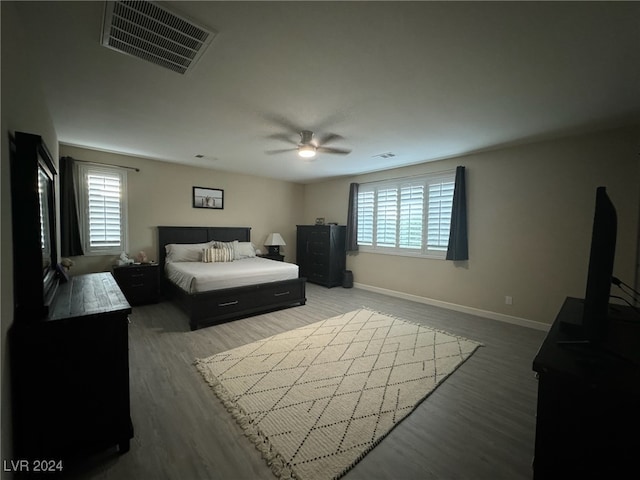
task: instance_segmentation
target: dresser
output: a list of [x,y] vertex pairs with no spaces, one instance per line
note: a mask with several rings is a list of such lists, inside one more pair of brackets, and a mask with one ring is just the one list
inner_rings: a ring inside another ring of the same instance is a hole
[[610,305],[607,324],[608,336],[601,346],[590,345],[575,341],[577,337],[572,330],[583,321],[584,300],[568,297],[565,301],[532,364],[539,380],[536,419],[535,450],[533,468],[533,479],[577,478],[629,478],[629,473],[637,469],[637,459],[640,448],[640,408],[640,349],[640,321],[632,306]]
[[308,281],[328,287],[341,286],[346,263],[346,227],[339,225],[297,225],[297,261],[301,277],[306,277]]
[[113,267],[113,274],[115,279],[128,301],[133,306],[159,302],[160,287],[159,265],[155,263],[152,264],[133,264]]
[[284,255],[273,253],[267,253],[265,254],[259,254],[257,255],[258,257],[272,260],[277,261],[284,262]]
[[120,453],[128,452],[133,432],[130,414],[128,345],[128,318],[131,308],[110,272],[73,276],[69,282],[60,284],[46,319],[13,323],[9,333],[11,354],[14,434],[14,458],[32,460],[48,460],[63,461],[63,466],[104,449],[117,446]]

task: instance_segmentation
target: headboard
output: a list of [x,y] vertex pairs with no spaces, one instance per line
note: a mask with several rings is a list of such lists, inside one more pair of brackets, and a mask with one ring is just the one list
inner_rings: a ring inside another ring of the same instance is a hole
[[209,227],[187,226],[158,226],[158,259],[161,270],[161,275],[163,275],[166,253],[165,245],[172,243],[188,244],[193,243],[204,243],[212,240],[223,241],[231,241],[236,240],[244,242],[250,241],[251,227]]

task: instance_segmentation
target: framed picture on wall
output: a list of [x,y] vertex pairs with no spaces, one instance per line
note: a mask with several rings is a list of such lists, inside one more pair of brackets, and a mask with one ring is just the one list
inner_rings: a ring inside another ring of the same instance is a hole
[[224,209],[224,190],[202,187],[193,186],[193,208],[220,209]]

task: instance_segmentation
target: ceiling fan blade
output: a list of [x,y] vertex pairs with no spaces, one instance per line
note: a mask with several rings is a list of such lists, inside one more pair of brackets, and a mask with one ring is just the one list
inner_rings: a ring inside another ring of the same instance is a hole
[[327,128],[330,128],[335,125],[341,123],[346,120],[347,116],[344,112],[336,112],[326,117],[320,121],[313,124],[313,128],[317,131],[326,131]]
[[287,134],[281,133],[283,134],[273,134],[268,136],[267,138],[269,139],[273,139],[288,143],[294,145],[298,145],[298,142],[295,141],[291,139],[289,135]]
[[332,133],[328,133],[320,140],[319,144],[321,145],[325,145],[329,143],[341,140],[345,140],[343,139],[345,138],[340,135]]
[[281,116],[273,114],[265,114],[265,118],[271,122],[285,129],[291,133],[298,135],[302,129],[288,121],[287,119]]
[[272,150],[265,151],[265,154],[270,155],[280,154],[295,151],[297,151],[297,148],[292,148],[288,149],[284,149]]
[[349,149],[332,148],[328,147],[318,147],[317,150],[319,152],[333,154],[337,154],[346,155],[350,153],[352,151]]

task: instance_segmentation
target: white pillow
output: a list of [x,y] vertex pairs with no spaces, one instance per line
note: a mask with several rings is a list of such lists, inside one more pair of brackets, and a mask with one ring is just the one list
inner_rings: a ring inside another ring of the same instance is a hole
[[176,262],[198,262],[202,261],[203,249],[211,247],[212,242],[206,242],[208,243],[186,244],[167,244],[165,248],[167,253],[165,263]]
[[256,256],[255,246],[250,242],[239,242],[236,249],[237,259],[257,257]]

